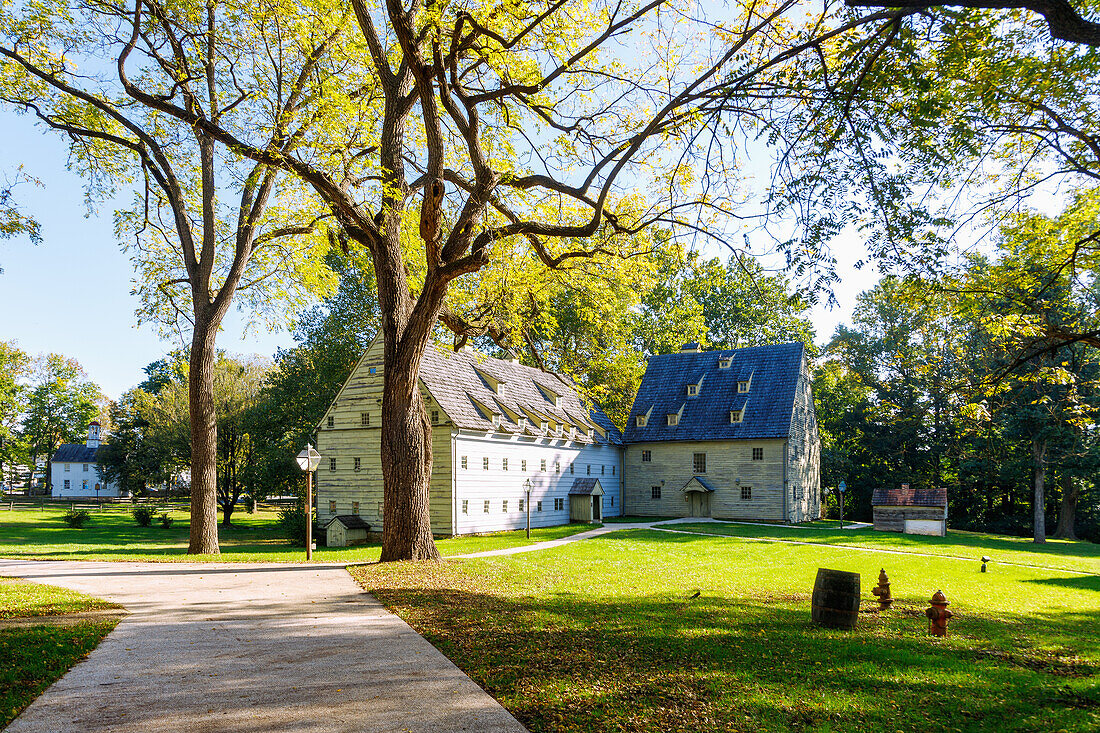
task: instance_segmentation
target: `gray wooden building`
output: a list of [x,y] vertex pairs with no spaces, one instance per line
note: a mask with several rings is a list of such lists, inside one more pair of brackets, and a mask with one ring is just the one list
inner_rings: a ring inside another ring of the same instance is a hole
[[916,489],[903,484],[902,488],[894,489],[880,488],[874,490],[872,498],[873,522],[874,530],[899,532],[913,534],[945,536],[946,530],[947,508],[947,493],[945,488]]
[[819,470],[820,448],[807,354],[801,342],[703,353],[697,344],[685,344],[679,353],[651,357],[625,429],[625,514],[648,516],[708,516],[723,519],[795,523],[819,518],[821,510]]

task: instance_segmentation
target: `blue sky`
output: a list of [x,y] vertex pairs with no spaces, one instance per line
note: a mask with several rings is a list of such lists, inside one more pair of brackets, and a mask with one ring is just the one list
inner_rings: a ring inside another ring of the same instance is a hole
[[[41,222],[43,242],[35,247],[24,239],[0,240],[0,341],[14,341],[28,353],[55,352],[78,359],[92,380],[112,399],[144,379],[142,368],[179,344],[162,340],[151,326],[135,326],[136,297],[131,295],[133,271],[127,255],[120,250],[112,231],[113,208],[109,202],[88,216],[80,178],[67,171],[64,141],[33,126],[29,118],[0,111],[0,175],[10,175],[22,164],[26,172],[42,181],[43,188],[20,184],[15,195],[22,208]],[[850,245],[837,251],[843,282],[836,290],[841,307],[830,311],[820,306],[812,312],[819,342],[828,339],[838,322],[848,319],[857,294],[875,283],[877,277],[871,270],[855,271],[850,265],[863,254]],[[272,355],[278,347],[293,343],[287,332],[246,331],[247,315],[233,310],[219,339],[219,347],[233,353]]]

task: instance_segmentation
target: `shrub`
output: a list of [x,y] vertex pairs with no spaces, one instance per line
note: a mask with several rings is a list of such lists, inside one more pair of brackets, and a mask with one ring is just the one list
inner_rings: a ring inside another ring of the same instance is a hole
[[306,529],[306,520],[304,508],[304,501],[300,496],[294,504],[280,509],[277,523],[281,533],[293,545],[305,547]]
[[154,511],[148,506],[138,506],[131,511],[133,517],[139,526],[147,527],[151,525],[154,515]]
[[174,519],[166,512],[159,515],[159,520],[162,527],[166,529],[171,527],[174,521]]
[[254,513],[256,507],[256,503],[252,496],[247,494],[242,496],[240,500],[245,509],[249,513]]
[[63,519],[68,526],[74,528],[82,528],[86,522],[90,519],[91,516],[88,510],[69,510],[63,517]]

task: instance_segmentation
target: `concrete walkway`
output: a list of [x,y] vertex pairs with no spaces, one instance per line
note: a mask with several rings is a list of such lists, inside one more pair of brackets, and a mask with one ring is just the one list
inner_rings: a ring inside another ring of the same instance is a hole
[[223,731],[227,733],[373,731],[417,731],[524,732],[524,728],[502,707],[417,633],[358,587],[342,565],[280,565],[0,561],[0,574],[71,588],[122,604],[130,613],[87,659],[74,667],[8,726],[6,733],[115,732],[158,733]]

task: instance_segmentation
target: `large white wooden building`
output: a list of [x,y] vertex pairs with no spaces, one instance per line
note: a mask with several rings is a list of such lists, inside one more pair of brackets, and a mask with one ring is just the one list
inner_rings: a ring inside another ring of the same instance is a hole
[[[531,526],[538,527],[569,523],[571,513],[595,521],[620,514],[622,505],[622,443],[620,433],[599,407],[586,407],[573,385],[565,378],[514,362],[490,358],[471,351],[454,351],[430,345],[421,367],[420,385],[433,427],[433,466],[430,495],[431,526],[436,535],[453,535],[522,528],[527,521],[526,488],[529,481]],[[384,365],[382,340],[375,338],[317,427],[317,448],[324,457],[316,475],[318,520],[335,542],[365,522],[374,531],[381,531],[383,490],[379,438]]]
[[88,436],[85,444],[63,444],[58,447],[51,460],[51,496],[58,498],[117,498],[120,494],[119,487],[102,479],[99,473],[97,455],[101,447],[100,432],[101,425],[96,421],[89,424]]

